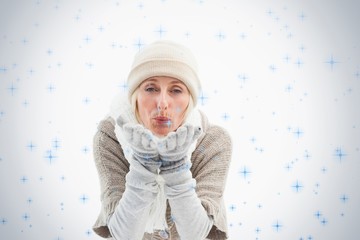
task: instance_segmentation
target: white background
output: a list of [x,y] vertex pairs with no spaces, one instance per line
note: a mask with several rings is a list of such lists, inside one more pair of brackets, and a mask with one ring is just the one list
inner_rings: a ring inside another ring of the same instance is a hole
[[358,184],[360,180],[360,114],[360,31],[358,25],[360,4],[356,1],[297,1],[234,1],[197,0],[99,1],[3,1],[0,5],[0,233],[1,239],[45,239],[54,240],[77,239],[100,239],[91,229],[100,209],[100,196],[98,178],[92,155],[92,140],[98,123],[107,114],[111,100],[117,92],[124,92],[124,85],[134,55],[141,47],[159,39],[175,40],[190,47],[198,59],[203,87],[203,98],[199,100],[199,108],[206,112],[210,121],[227,129],[232,136],[234,149],[225,195],[228,217],[230,239],[291,239],[296,240],[357,239],[360,217]]

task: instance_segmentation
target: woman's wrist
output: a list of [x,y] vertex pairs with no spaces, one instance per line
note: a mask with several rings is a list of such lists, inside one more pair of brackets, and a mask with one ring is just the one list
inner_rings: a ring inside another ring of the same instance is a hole
[[166,195],[170,198],[175,197],[179,194],[183,194],[185,192],[191,191],[195,189],[196,183],[195,179],[193,179],[190,169],[191,164],[187,164],[186,167],[181,168],[174,172],[169,173],[165,172],[165,173],[160,172],[160,174],[164,180],[165,184],[165,191]]

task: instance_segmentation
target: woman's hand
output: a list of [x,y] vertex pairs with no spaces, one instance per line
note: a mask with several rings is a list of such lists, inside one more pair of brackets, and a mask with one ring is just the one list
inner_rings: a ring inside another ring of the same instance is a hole
[[191,146],[198,138],[202,134],[202,129],[189,124],[185,124],[185,125],[178,128],[177,131],[169,133],[164,139],[158,140],[158,148],[160,156],[162,163],[160,169],[162,173],[170,173],[176,171],[180,171],[188,168],[187,165],[187,155],[189,150]]
[[176,227],[181,239],[205,239],[213,225],[213,219],[208,215],[196,193],[196,181],[192,176],[192,172],[190,171],[191,163],[190,159],[188,159],[188,155],[193,143],[198,139],[202,132],[201,128],[185,124],[176,131],[169,134],[166,138],[159,141],[159,152],[162,162],[160,174],[163,178],[165,182],[164,191],[167,199],[171,208],[171,214],[173,217]]
[[129,144],[133,154],[133,158],[142,164],[146,168],[152,172],[157,174],[157,170],[161,165],[157,148],[157,138],[151,132],[151,131],[145,128],[141,124],[127,123],[124,124],[123,120],[119,117],[118,122],[119,126],[122,127],[123,132],[125,138]]

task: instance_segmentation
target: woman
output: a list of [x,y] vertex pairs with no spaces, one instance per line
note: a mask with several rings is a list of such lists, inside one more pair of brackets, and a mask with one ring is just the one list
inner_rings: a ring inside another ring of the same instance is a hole
[[224,205],[223,194],[231,156],[231,141],[229,135],[223,128],[210,124],[204,114],[195,108],[200,87],[200,83],[197,73],[196,62],[191,52],[186,47],[170,41],[158,41],[146,47],[136,55],[128,79],[128,96],[124,98],[119,97],[114,100],[109,116],[100,123],[94,139],[94,157],[100,180],[102,209],[93,229],[99,236],[118,240],[137,239],[180,239],[184,240],[227,239],[226,211]]

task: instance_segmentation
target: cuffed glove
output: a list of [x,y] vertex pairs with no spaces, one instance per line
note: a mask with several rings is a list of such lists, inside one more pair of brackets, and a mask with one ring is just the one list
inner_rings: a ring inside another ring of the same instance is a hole
[[160,174],[163,178],[165,182],[165,193],[170,205],[172,216],[176,226],[176,228],[182,240],[192,240],[197,239],[201,240],[206,238],[212,227],[213,223],[213,219],[208,215],[195,191],[196,186],[196,182],[193,178],[190,170],[191,166],[190,155],[191,148],[200,135],[202,131],[200,127],[195,127],[188,124],[181,127],[175,132],[168,134],[168,136],[158,142],[159,147],[159,152],[162,162]]
[[191,146],[198,138],[202,132],[202,129],[199,127],[195,127],[189,124],[180,127],[174,132],[169,133],[166,137],[158,141],[158,148],[160,156],[162,163],[160,169],[163,174],[166,174],[182,170],[186,165],[189,150]]
[[145,128],[143,125],[139,124],[129,123],[125,123],[123,119],[120,116],[117,121],[118,125],[122,128],[125,138],[129,144],[133,155],[134,160],[136,160],[142,164],[145,168],[154,173],[158,173],[157,172],[161,165],[157,148],[157,137],[153,135],[151,131]]
[[159,190],[156,180],[157,174],[150,172],[141,164],[137,160],[130,162],[130,170],[126,176],[126,187],[122,197],[117,205],[113,214],[109,219],[107,224],[112,237],[116,240],[141,240],[143,237],[147,220],[150,212],[151,207],[155,200]]
[[141,240],[143,236],[151,208],[159,192],[159,186],[156,180],[158,176],[158,170],[161,164],[159,157],[155,136],[141,125],[137,124],[125,123],[120,117],[117,124],[121,127],[122,133],[130,149],[132,158],[128,159],[130,164],[129,171],[126,176],[126,187],[122,197],[116,207],[114,212],[108,220],[108,228],[113,238],[117,240]]

